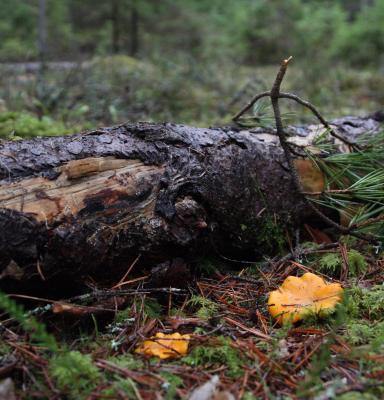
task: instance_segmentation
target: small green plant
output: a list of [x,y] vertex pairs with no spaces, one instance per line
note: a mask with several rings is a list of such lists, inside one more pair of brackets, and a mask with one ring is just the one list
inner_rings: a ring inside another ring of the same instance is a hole
[[11,347],[6,343],[1,341],[0,344],[0,357],[7,356],[11,351]]
[[342,265],[342,260],[339,253],[327,253],[320,258],[319,263],[319,269],[320,271],[331,275],[335,275],[339,273],[340,273],[340,269]]
[[0,293],[0,308],[9,314],[11,318],[15,319],[21,326],[25,331],[29,333],[32,340],[36,343],[47,348],[49,350],[56,352],[59,347],[53,335],[49,334],[46,329],[44,324],[38,322],[35,318],[31,316],[27,316],[22,306],[18,304],[7,295],[1,292]]
[[163,371],[159,374],[167,381],[162,384],[162,388],[166,391],[166,393],[164,397],[165,400],[172,400],[176,398],[177,390],[177,388],[183,385],[183,379],[178,376],[167,371]]
[[262,247],[269,253],[275,253],[273,252],[283,253],[286,246],[286,238],[284,230],[282,226],[279,222],[273,215],[267,215],[263,217],[260,226],[260,230],[258,233],[258,238]]
[[347,293],[347,308],[350,316],[354,318],[366,318],[371,321],[380,321],[383,319],[384,311],[384,285],[376,285],[369,289],[365,288],[354,287],[350,289]]
[[201,346],[195,347],[189,355],[185,357],[183,357],[181,361],[186,364],[194,367],[199,366],[226,365],[227,369],[227,375],[231,377],[237,377],[243,375],[243,369],[242,367],[244,363],[238,351],[231,346],[231,340],[223,337],[218,337],[219,344],[215,346]]
[[57,355],[50,360],[49,369],[51,374],[55,380],[58,387],[61,391],[67,395],[69,399],[81,399],[86,398],[99,383],[101,375],[97,367],[94,366],[90,355],[83,354],[78,351],[70,351]]
[[132,312],[130,307],[127,307],[118,311],[117,311],[114,319],[114,323],[117,324],[123,324],[132,317]]
[[197,267],[199,272],[203,274],[208,276],[212,274],[217,270],[221,270],[221,268],[225,268],[225,267],[222,262],[219,261],[212,258],[203,258],[199,263]]
[[135,383],[132,379],[126,378],[118,377],[111,386],[107,388],[102,391],[102,398],[110,398],[108,399],[120,398],[119,393],[124,393],[127,399],[136,399],[140,400],[141,398]]
[[[156,319],[161,317],[162,313],[162,307],[157,300],[145,296],[143,297],[137,297],[134,301],[133,307],[136,307],[136,310],[140,310],[143,309],[144,316],[152,319]],[[129,319],[134,317],[134,313],[132,311],[131,307],[128,307],[123,310],[119,311],[116,315],[115,322],[119,324],[123,323]]]
[[250,392],[245,392],[243,398],[241,399],[246,400],[256,400],[256,398],[254,394]]
[[311,364],[309,368],[306,372],[306,376],[302,382],[299,386],[297,394],[299,398],[312,398],[313,394],[319,391],[323,388],[323,383],[321,379],[321,374],[328,369],[329,365],[331,361],[331,354],[330,347],[333,341],[325,341],[321,346],[319,350],[316,354],[311,361]]
[[[343,263],[340,253],[327,253],[320,258],[319,263],[319,269],[320,271],[330,275],[335,276],[340,274]],[[349,275],[352,277],[356,277],[365,272],[368,266],[367,262],[362,254],[354,249],[348,251],[348,255]]]
[[329,318],[327,322],[330,333],[322,343],[318,351],[314,355],[311,360],[311,363],[305,372],[305,376],[303,380],[300,384],[297,391],[297,396],[304,399],[311,398],[322,390],[324,389],[323,380],[324,375],[327,375],[329,370],[329,366],[332,360],[331,346],[336,342],[336,334],[346,323],[350,317],[348,308],[349,304],[348,296],[344,294],[343,297],[343,301],[337,305],[334,313]]
[[146,315],[150,318],[155,319],[160,317],[162,313],[162,308],[160,304],[154,299],[146,298],[144,304],[144,311]]
[[352,392],[345,393],[336,397],[335,399],[340,400],[379,400],[379,397],[378,397],[373,394],[369,393],[365,393],[354,391],[350,391]]
[[143,362],[140,358],[136,357],[129,353],[126,353],[121,355],[114,357],[109,358],[109,361],[118,366],[122,368],[125,368],[131,370],[136,370],[144,367],[144,363]]
[[348,256],[349,270],[350,274],[355,277],[364,272],[367,270],[368,264],[365,258],[361,253],[354,249],[352,249],[348,252]]
[[196,316],[200,317],[198,318],[208,319],[212,317],[218,312],[219,308],[218,304],[215,303],[209,299],[206,298],[202,296],[193,295],[187,304],[197,307]]
[[55,121],[46,116],[41,119],[39,119],[33,115],[25,112],[5,112],[0,114],[0,137],[4,137],[10,139],[14,139],[41,136],[46,136],[63,135],[71,132],[65,127],[63,123]]
[[356,319],[351,321],[347,323],[346,332],[346,337],[349,342],[354,345],[361,345],[373,343],[379,341],[384,344],[384,322],[374,323],[367,321],[363,321]]

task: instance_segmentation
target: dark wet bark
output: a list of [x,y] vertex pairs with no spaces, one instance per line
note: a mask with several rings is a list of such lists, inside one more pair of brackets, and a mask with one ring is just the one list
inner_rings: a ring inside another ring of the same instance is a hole
[[[313,215],[296,192],[276,136],[263,132],[237,131],[230,129],[206,129],[170,124],[136,123],[101,129],[77,135],[0,143],[0,264],[3,270],[2,276],[22,274],[25,279],[33,276],[48,280],[61,275],[73,276],[91,273],[106,273],[112,275],[121,268],[125,268],[138,254],[158,262],[178,256],[199,256],[205,251],[216,251],[228,256],[245,255],[255,257],[276,251],[282,236],[305,221],[310,221]],[[351,140],[366,132],[378,132],[381,123],[373,118],[349,118],[335,121],[340,132]],[[290,133],[295,137],[309,138],[314,130],[307,127],[290,128]]]

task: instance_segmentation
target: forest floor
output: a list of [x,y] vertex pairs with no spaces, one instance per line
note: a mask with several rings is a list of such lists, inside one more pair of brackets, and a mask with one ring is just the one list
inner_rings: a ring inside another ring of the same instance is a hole
[[[132,271],[108,285],[96,286],[91,280],[88,291],[74,298],[45,296],[31,297],[11,296],[25,306],[23,310],[7,297],[0,295],[0,306],[9,313],[0,315],[0,399],[11,399],[14,392],[19,399],[185,399],[239,399],[382,399],[384,395],[384,257],[382,250],[348,238],[342,238],[332,250],[317,251],[314,243],[304,245],[314,250],[291,261],[284,261],[284,253],[269,262],[251,263],[228,263],[218,258],[201,260],[192,264],[193,274],[177,287],[165,278],[161,287],[148,287],[146,277]],[[227,123],[232,115],[257,92],[270,86],[276,68],[263,67],[251,74],[251,68],[231,69],[202,66],[173,66],[169,69],[120,56],[113,59],[93,60],[89,71],[76,68],[66,73],[46,72],[44,84],[40,84],[32,72],[8,72],[0,77],[0,136],[13,139],[48,134],[64,134],[91,127],[127,120],[166,120],[203,126]],[[383,99],[384,80],[380,74],[334,68],[321,78],[315,69],[310,77],[303,71],[288,74],[287,87],[315,102],[328,118],[345,115],[357,110],[362,114],[378,110]],[[319,316],[314,314],[295,324],[280,325],[269,313],[268,296],[281,285],[288,276],[300,276],[310,271],[330,282],[339,282],[344,289],[343,301],[331,314]],[[189,335],[187,354],[164,360],[136,353],[144,341],[159,332]],[[295,121],[306,121],[307,115],[295,114]]]
[[[257,93],[270,89],[276,73],[276,66],[249,66],[218,62],[202,63],[143,61],[120,55],[115,57],[96,58],[85,63],[50,63],[41,75],[35,64],[0,64],[0,137],[26,137],[50,134],[59,135],[129,121],[165,121],[203,127],[228,125],[233,115],[238,111]],[[384,101],[384,80],[382,72],[378,69],[365,70],[353,69],[340,65],[327,66],[320,63],[308,65],[295,59],[284,80],[282,90],[292,92],[315,104],[327,119],[350,115],[361,116],[380,110]],[[310,113],[293,103],[282,100],[284,122],[293,124],[313,122]],[[264,106],[264,113],[272,111]]]
[[[183,399],[194,394],[194,399],[381,399],[384,395],[384,258],[373,247],[345,239],[332,250],[313,251],[298,261],[280,261],[276,259],[242,268],[240,264],[227,264],[218,260],[204,260],[196,265],[194,276],[178,288],[173,287],[147,288],[145,278],[131,273],[109,287],[94,288],[85,296],[53,301],[31,297],[24,298],[24,302],[36,317],[47,326],[56,338],[54,347],[44,333],[44,328],[29,327],[31,311],[20,318],[15,310],[11,315],[21,323],[3,316],[0,367],[0,377],[12,377],[19,399]],[[340,282],[344,290],[343,301],[333,313],[322,316],[314,314],[295,324],[280,325],[270,316],[267,303],[269,293],[278,288],[287,276],[300,276],[310,271],[330,282]],[[187,355],[173,353],[174,357],[164,360],[135,352],[145,340],[159,332],[189,334]]]

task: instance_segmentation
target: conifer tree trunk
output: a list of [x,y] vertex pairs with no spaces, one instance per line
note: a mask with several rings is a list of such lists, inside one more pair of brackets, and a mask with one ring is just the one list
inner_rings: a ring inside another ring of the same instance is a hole
[[[257,257],[277,250],[282,237],[303,223],[313,220],[313,215],[295,189],[277,137],[260,129],[252,131],[217,128],[206,129],[170,124],[137,123],[117,126],[64,137],[50,137],[0,143],[0,272],[4,277],[12,266],[26,279],[33,277],[49,280],[56,276],[95,273],[113,274],[138,255],[158,261],[178,256],[198,256],[205,251],[215,251],[227,256]],[[383,125],[375,118],[358,118],[348,117],[333,122],[340,132],[351,140],[366,132],[377,133]],[[319,130],[314,126],[289,128],[290,140],[299,143],[311,143]]]

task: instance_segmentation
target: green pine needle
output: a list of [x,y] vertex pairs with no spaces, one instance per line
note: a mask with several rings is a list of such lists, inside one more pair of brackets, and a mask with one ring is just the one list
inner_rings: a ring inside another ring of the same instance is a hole
[[325,178],[325,190],[319,198],[310,199],[322,206],[334,209],[349,217],[351,226],[357,226],[357,230],[368,232],[377,236],[379,240],[384,240],[384,219],[379,219],[384,211],[384,131],[372,137],[366,135],[358,142],[364,149],[351,153],[336,153],[334,145],[332,150],[324,138],[317,144],[324,155],[324,148],[329,156],[322,158],[307,151],[307,155],[324,174]]

